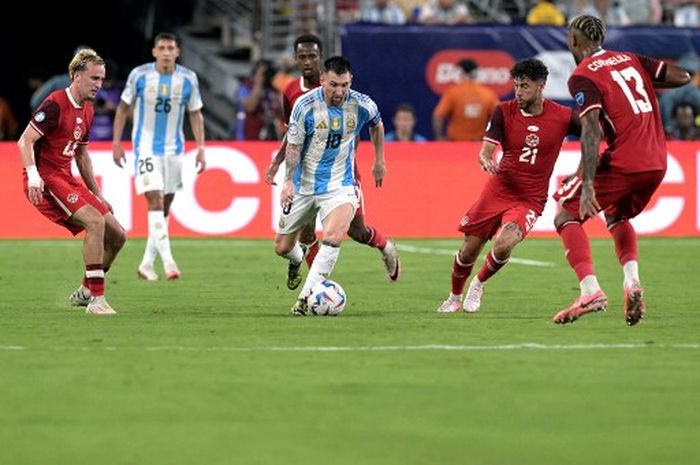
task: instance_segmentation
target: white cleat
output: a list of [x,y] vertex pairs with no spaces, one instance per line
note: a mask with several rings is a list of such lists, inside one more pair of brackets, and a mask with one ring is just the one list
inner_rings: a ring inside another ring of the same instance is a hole
[[81,284],[81,285],[77,290],[73,292],[69,298],[71,305],[85,307],[91,302],[92,296],[89,289]]
[[469,287],[467,294],[463,303],[464,312],[471,313],[479,312],[481,300],[484,289],[484,285],[475,284],[473,280]]
[[147,281],[159,281],[159,276],[154,270],[152,266],[139,266],[137,273],[138,277]]
[[104,296],[100,296],[96,297],[93,297],[89,304],[87,305],[86,312],[87,314],[102,315],[113,315],[117,313],[113,308],[109,305]]
[[385,248],[381,252],[388,279],[393,282],[395,282],[399,280],[401,269],[400,271],[401,265],[397,249],[393,240],[388,238]]
[[452,313],[459,312],[461,308],[461,296],[455,296],[451,296],[446,299],[440,306],[437,310],[437,312],[442,313]]
[[180,278],[181,276],[181,272],[174,261],[170,263],[164,264],[164,269],[166,276],[167,280],[175,280]]

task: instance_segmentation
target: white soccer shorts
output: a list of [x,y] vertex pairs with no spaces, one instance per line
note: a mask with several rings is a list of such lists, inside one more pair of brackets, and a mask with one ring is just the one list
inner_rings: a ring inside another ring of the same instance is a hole
[[354,186],[345,186],[334,191],[318,195],[303,195],[296,193],[289,213],[281,215],[278,225],[277,233],[282,234],[290,234],[298,231],[315,218],[318,213],[321,222],[333,210],[339,206],[345,204],[351,204],[354,213],[358,206],[358,200]]
[[182,155],[168,156],[151,156],[139,157],[136,164],[135,183],[136,191],[138,195],[151,191],[162,191],[166,194],[171,194],[182,188]]

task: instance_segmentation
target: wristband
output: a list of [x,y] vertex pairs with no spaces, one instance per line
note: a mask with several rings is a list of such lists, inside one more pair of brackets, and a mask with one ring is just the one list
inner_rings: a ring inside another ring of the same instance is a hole
[[27,174],[28,181],[27,182],[29,188],[41,188],[42,180],[37,170],[36,165],[31,165],[27,167],[26,166],[25,170]]

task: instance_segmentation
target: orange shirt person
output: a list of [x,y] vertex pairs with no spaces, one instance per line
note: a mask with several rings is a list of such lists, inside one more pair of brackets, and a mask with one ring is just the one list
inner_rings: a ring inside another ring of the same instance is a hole
[[[477,83],[474,79],[476,74],[477,65],[473,60],[467,59],[460,62],[459,65],[462,70],[462,79],[460,83],[449,88],[443,95],[433,113],[433,132],[436,140],[464,141],[471,140],[480,141],[484,133],[487,124],[493,112],[499,103],[499,99],[495,92],[488,88]],[[447,123],[446,136],[445,138],[445,119]]]

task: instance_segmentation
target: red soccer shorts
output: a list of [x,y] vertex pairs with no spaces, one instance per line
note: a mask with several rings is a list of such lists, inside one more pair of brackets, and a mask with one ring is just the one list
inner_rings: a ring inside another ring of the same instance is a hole
[[[631,219],[641,213],[662,181],[665,175],[665,170],[626,174],[610,171],[597,172],[594,182],[594,186],[596,198],[606,216],[621,219]],[[556,191],[553,198],[576,219],[579,220],[580,192],[581,180],[576,177]]]
[[501,226],[513,222],[519,226],[524,239],[532,228],[539,216],[538,212],[532,209],[530,205],[493,197],[483,193],[477,201],[461,219],[458,230],[466,234],[486,239],[490,239],[496,235]]
[[[43,215],[53,222],[66,228],[75,236],[85,228],[75,224],[69,223],[68,219],[83,206],[91,205],[104,215],[110,212],[108,207],[101,201],[86,187],[71,176],[55,174],[43,178],[45,186],[41,202],[36,207]],[[24,188],[25,194],[28,198],[28,190],[25,172],[24,177]]]

